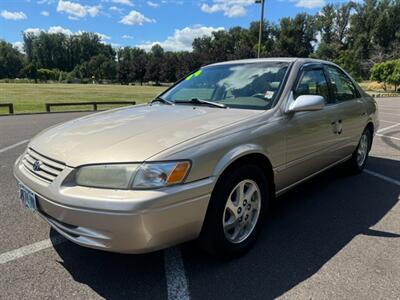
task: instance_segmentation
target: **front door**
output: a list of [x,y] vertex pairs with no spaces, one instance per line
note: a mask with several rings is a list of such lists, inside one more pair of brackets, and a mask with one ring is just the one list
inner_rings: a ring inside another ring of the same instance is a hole
[[338,118],[337,106],[331,100],[328,84],[322,64],[306,67],[302,70],[298,81],[293,90],[293,96],[294,102],[298,96],[305,95],[319,95],[325,98],[325,106],[322,110],[292,113],[287,115],[286,156],[286,165],[281,175],[283,186],[287,187],[317,172],[338,160],[337,152],[333,151],[337,142],[337,131],[336,122]]

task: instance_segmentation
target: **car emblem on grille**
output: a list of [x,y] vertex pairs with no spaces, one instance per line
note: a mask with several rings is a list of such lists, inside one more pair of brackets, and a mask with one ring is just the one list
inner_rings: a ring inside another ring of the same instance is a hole
[[33,164],[33,170],[36,171],[40,171],[41,169],[42,162],[38,160]]

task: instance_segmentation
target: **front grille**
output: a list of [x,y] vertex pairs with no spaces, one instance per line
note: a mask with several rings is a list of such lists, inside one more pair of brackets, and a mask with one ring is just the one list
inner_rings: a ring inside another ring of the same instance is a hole
[[[65,167],[65,164],[40,154],[31,148],[29,148],[22,159],[22,163],[25,169],[32,174],[37,177],[47,182],[53,182],[62,171]],[[35,168],[35,164],[40,167]]]

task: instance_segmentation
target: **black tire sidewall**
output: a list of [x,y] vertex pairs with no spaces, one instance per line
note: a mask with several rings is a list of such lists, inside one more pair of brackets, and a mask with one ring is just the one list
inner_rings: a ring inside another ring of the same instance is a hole
[[[247,251],[255,241],[260,231],[267,209],[269,202],[269,187],[268,180],[263,171],[255,165],[241,165],[229,171],[223,175],[217,183],[212,194],[202,233],[202,239],[207,251],[215,255],[225,259],[229,259],[237,256]],[[223,229],[223,215],[227,199],[232,191],[240,181],[248,179],[256,182],[260,190],[261,196],[261,207],[257,223],[252,232],[245,240],[239,243],[232,243],[226,239]]]
[[[371,147],[372,147],[372,132],[367,127],[363,132],[361,136],[358,144],[349,162],[350,172],[356,174],[362,172],[366,165]],[[360,142],[363,135],[366,135],[368,140],[368,151],[363,163],[360,167],[357,162],[357,152],[360,145]]]

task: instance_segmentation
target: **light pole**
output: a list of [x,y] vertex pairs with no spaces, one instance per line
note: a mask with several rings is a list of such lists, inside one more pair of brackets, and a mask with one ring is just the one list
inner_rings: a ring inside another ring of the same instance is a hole
[[263,29],[264,13],[264,6],[265,0],[255,0],[255,3],[261,4],[261,13],[259,31],[258,49],[258,56],[256,57],[260,58],[261,47],[262,33]]

